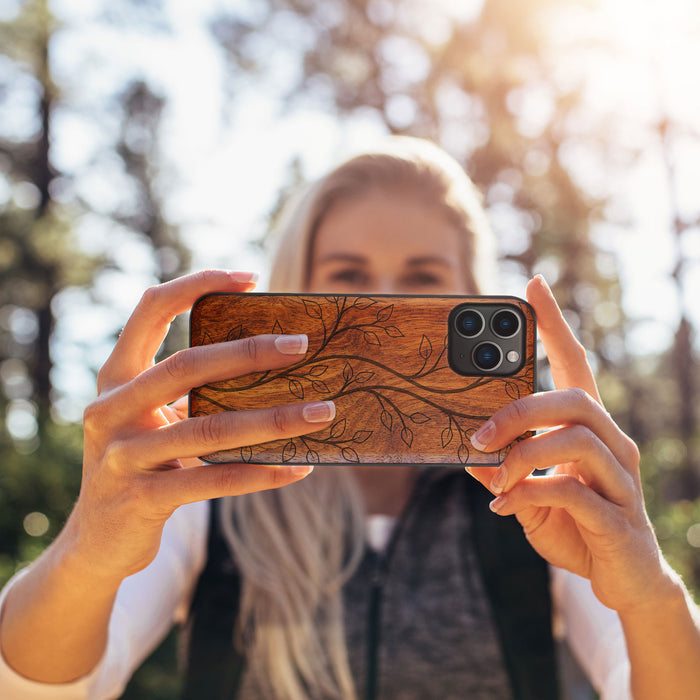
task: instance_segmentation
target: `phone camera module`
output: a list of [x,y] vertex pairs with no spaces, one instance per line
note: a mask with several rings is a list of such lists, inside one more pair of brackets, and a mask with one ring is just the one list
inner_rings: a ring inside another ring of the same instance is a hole
[[520,327],[520,320],[516,313],[509,310],[502,309],[493,315],[491,322],[492,329],[495,334],[502,338],[509,338],[516,334]]
[[493,371],[501,364],[503,357],[501,349],[496,344],[485,342],[480,344],[474,349],[473,356],[474,365],[479,369],[483,371]]
[[457,315],[455,322],[456,329],[463,337],[472,338],[478,336],[482,331],[485,324],[484,319],[480,312],[473,309],[465,309]]

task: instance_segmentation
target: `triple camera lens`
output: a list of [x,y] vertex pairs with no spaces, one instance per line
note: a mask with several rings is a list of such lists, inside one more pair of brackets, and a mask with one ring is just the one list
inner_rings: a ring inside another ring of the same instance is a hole
[[450,363],[455,370],[467,376],[498,375],[506,376],[514,374],[522,367],[525,355],[525,324],[523,315],[515,305],[505,302],[481,302],[461,304],[454,308],[450,316],[449,342],[450,350]]

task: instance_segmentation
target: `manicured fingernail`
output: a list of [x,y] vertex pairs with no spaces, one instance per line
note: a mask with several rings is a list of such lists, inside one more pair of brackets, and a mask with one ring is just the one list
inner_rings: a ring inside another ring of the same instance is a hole
[[499,495],[503,490],[507,482],[507,475],[503,468],[499,468],[496,472],[490,483],[490,487],[491,491]]
[[233,282],[242,283],[255,283],[259,280],[259,275],[257,272],[243,271],[229,271],[228,274],[230,278]]
[[502,496],[499,496],[493,500],[489,503],[489,507],[492,512],[497,513],[501,511],[505,505],[506,497]]
[[297,354],[305,354],[308,348],[308,337],[304,334],[297,335],[281,335],[275,338],[274,344],[276,348],[280,353],[292,355]]
[[483,451],[487,448],[495,435],[496,427],[492,421],[488,421],[472,436],[471,441],[472,445],[478,450]]
[[537,279],[542,287],[551,295],[551,290],[546,280],[542,274],[539,274],[535,275],[535,279]]
[[305,477],[313,471],[313,465],[295,465],[290,468],[291,473],[294,477],[301,478]]
[[331,401],[326,401],[324,402],[316,402],[305,405],[302,411],[304,419],[308,422],[323,422],[331,420],[336,416],[335,404]]

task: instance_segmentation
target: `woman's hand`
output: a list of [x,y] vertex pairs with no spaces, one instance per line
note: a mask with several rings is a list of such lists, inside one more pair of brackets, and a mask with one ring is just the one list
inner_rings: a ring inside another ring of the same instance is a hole
[[280,368],[299,361],[306,351],[306,336],[262,336],[183,350],[154,365],[154,358],[174,316],[188,310],[199,296],[214,291],[248,291],[254,286],[251,274],[210,271],[186,276],[147,290],[129,320],[98,378],[98,397],[84,412],[85,443],[82,487],[79,500],[68,524],[70,547],[88,564],[93,575],[122,578],[146,566],[158,551],[163,524],[176,508],[185,503],[222,496],[240,494],[286,485],[307,475],[311,467],[237,464],[202,465],[195,457],[220,450],[303,434],[326,427],[335,414],[332,403],[299,404],[188,418],[178,397],[203,384],[261,370]]
[[[524,397],[498,411],[472,438],[477,449],[497,451],[528,430],[548,431],[516,443],[496,472],[491,468],[469,468],[471,473],[497,496],[490,508],[500,515],[515,514],[534,548],[552,564],[590,579],[596,596],[608,607],[621,611],[648,605],[678,592],[664,562],[645,509],[639,470],[639,452],[633,441],[625,435],[604,410],[584,350],[571,332],[543,278],[536,278],[528,284],[527,295],[537,315],[539,333],[546,350],[557,390]],[[553,468],[548,475],[528,478],[535,469]]]

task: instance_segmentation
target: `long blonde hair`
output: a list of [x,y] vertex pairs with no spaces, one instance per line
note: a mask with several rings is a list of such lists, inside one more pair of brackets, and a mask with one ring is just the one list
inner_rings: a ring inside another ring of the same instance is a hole
[[[311,476],[299,483],[281,489],[227,498],[221,511],[221,527],[243,579],[240,612],[235,642],[243,647],[250,669],[269,697],[279,700],[301,700],[318,697],[352,700],[357,697],[349,665],[344,632],[341,587],[357,567],[364,549],[364,504],[351,472],[344,467],[318,467]],[[299,292],[307,290],[314,237],[322,219],[336,203],[379,191],[408,193],[439,209],[459,232],[468,288],[482,291],[493,273],[494,261],[492,238],[477,190],[457,162],[432,143],[407,137],[392,137],[383,148],[349,159],[308,189],[301,199],[292,202],[283,216],[272,266],[270,291]]]

